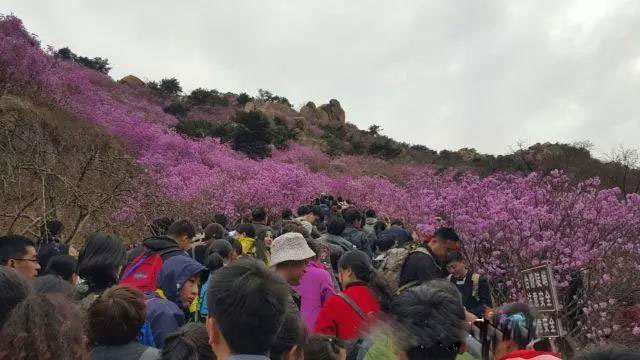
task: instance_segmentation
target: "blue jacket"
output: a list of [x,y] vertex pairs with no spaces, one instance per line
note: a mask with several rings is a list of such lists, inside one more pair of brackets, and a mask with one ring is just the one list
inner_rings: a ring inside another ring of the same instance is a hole
[[156,293],[146,294],[147,316],[147,321],[151,328],[154,342],[157,348],[163,348],[165,339],[167,335],[175,331],[185,323],[186,317],[183,309],[189,305],[183,306],[180,299],[180,291],[187,280],[206,269],[203,266],[185,254],[171,257],[164,261],[162,268],[158,276],[157,283],[157,288],[162,291],[164,298]]

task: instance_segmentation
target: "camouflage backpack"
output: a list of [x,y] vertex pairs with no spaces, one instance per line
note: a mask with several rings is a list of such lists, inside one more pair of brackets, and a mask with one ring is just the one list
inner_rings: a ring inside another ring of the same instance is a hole
[[404,265],[409,255],[415,252],[420,252],[432,256],[425,248],[419,247],[415,244],[413,244],[404,247],[389,249],[379,269],[389,284],[390,289],[393,293],[397,293],[399,290],[400,276]]

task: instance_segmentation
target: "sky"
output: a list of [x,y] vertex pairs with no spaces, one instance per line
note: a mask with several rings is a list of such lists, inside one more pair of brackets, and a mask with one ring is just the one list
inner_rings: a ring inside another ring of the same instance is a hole
[[436,150],[472,147],[483,153],[507,154],[519,143],[592,141],[594,156],[602,157],[615,147],[640,148],[640,1],[602,0],[541,0],[537,1],[417,0],[389,1],[365,0],[247,0],[171,1],[3,0],[0,12],[20,17],[29,31],[37,34],[44,46],[69,47],[79,55],[107,57],[112,67],[110,74],[116,80],[131,73],[146,81],[176,76],[186,91],[201,87],[254,95],[260,87],[287,98],[298,108],[309,100],[321,105],[335,97],[345,109],[347,120],[364,130],[373,124],[382,126],[382,133],[397,140],[423,145]]

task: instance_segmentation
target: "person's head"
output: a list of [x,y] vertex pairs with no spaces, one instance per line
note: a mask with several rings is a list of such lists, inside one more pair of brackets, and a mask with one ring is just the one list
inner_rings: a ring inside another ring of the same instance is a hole
[[9,314],[14,307],[25,299],[31,292],[31,288],[24,278],[19,273],[8,267],[4,266],[0,266],[0,304],[3,304],[0,307],[0,329],[1,329],[9,315]]
[[241,243],[238,239],[234,238],[231,238],[228,240],[232,246],[234,250],[235,255],[235,259],[233,260],[230,259],[230,261],[233,261],[243,254],[243,248]]
[[299,314],[288,311],[285,316],[284,322],[278,334],[274,343],[270,349],[270,360],[302,360],[304,355],[303,350],[303,346],[306,341],[306,326],[302,321]]
[[89,341],[91,345],[117,346],[124,345],[135,340],[146,319],[146,309],[144,295],[136,289],[126,286],[115,286],[108,289],[98,297],[90,306],[87,312],[87,324]]
[[331,216],[328,221],[327,226],[327,232],[332,235],[341,235],[344,230],[345,230],[346,226],[345,220],[340,216]]
[[214,222],[219,224],[223,226],[226,230],[229,222],[228,218],[225,214],[219,213],[217,214],[215,214],[213,218]]
[[40,231],[40,241],[43,243],[47,243],[53,241],[57,241],[61,237],[64,230],[64,226],[62,222],[56,219],[46,221],[46,222],[42,224]]
[[289,284],[294,286],[299,284],[301,278],[304,273],[307,261],[316,255],[309,247],[303,235],[298,233],[288,233],[280,236],[274,240],[271,249],[271,265],[275,266],[276,270]]
[[498,359],[512,352],[525,349],[528,345],[537,338],[535,322],[535,315],[532,310],[528,305],[520,303],[513,303],[502,306],[495,311],[495,315],[483,338],[483,350],[493,352],[494,358]]
[[448,254],[459,249],[460,243],[460,238],[452,228],[443,227],[438,229],[434,234],[429,241],[428,246],[433,253],[442,260],[446,261]]
[[50,259],[44,273],[49,274],[56,275],[60,277],[64,280],[75,286],[78,282],[77,267],[77,260],[73,257],[69,255],[57,255]]
[[0,339],[0,360],[19,359],[69,359],[88,360],[89,356],[86,345],[81,311],[72,303],[60,295],[47,294],[36,296],[30,296],[14,308],[3,328],[3,335]]
[[167,236],[174,238],[178,244],[178,247],[184,251],[188,250],[191,245],[191,241],[195,236],[195,229],[193,225],[187,220],[182,219],[175,222],[170,226],[167,232]]
[[39,294],[58,294],[66,298],[71,301],[75,301],[77,295],[75,287],[68,282],[64,280],[60,277],[56,275],[45,275],[37,278],[33,281],[33,286],[34,293]]
[[581,354],[575,357],[574,360],[638,360],[638,353],[630,350],[599,349],[591,352]]
[[355,282],[365,282],[382,303],[381,305],[384,309],[393,295],[387,282],[382,274],[375,270],[368,255],[360,250],[353,250],[345,253],[340,259],[338,263],[338,277],[343,289]]
[[252,222],[257,223],[261,223],[266,224],[267,220],[267,213],[264,207],[257,207],[253,209],[251,214],[252,218]]
[[393,219],[390,224],[392,226],[400,227],[404,227],[404,224],[402,220],[400,219]]
[[188,309],[189,307],[198,296],[199,284],[201,277],[201,273],[207,269],[191,257],[185,256],[174,256],[165,260],[159,273],[157,282],[158,288],[162,290],[167,300],[175,303],[179,307],[183,309]]
[[387,251],[392,248],[396,245],[397,241],[396,235],[391,233],[385,233],[378,237],[378,238],[376,242],[377,247],[380,252],[384,252]]
[[207,241],[215,239],[222,239],[225,237],[226,231],[222,225],[216,223],[212,223],[207,225],[204,229],[204,238],[203,240]]
[[205,325],[201,323],[188,323],[173,333],[169,334],[165,340],[165,345],[161,353],[161,360],[215,360],[216,357],[209,343],[209,338]]
[[304,347],[304,359],[321,360],[346,360],[347,356],[346,344],[334,337],[319,335],[317,335],[310,338],[308,342]]
[[305,215],[304,214],[305,218],[309,223],[314,224],[318,221],[320,221],[323,219],[324,213],[321,207],[317,205],[309,208],[309,212]]
[[249,258],[244,258],[215,272],[211,277],[207,294],[207,300],[209,308],[209,316],[206,323],[211,345],[218,358],[223,359],[232,354],[266,355],[274,343],[279,330],[282,326],[288,305],[289,289],[285,282],[277,275],[269,271],[262,262]]
[[40,266],[37,260],[37,254],[35,244],[33,241],[23,236],[17,235],[9,235],[0,237],[0,265],[3,265],[12,268],[23,276],[28,279],[32,279],[36,277],[40,268]]
[[459,251],[455,251],[448,254],[447,261],[447,269],[450,274],[455,277],[460,278],[466,274],[467,270],[465,261],[463,256]]
[[284,209],[283,209],[281,214],[282,220],[291,220],[293,217],[293,213],[291,209],[290,208],[286,208]]
[[217,254],[222,257],[223,261],[227,264],[236,260],[237,255],[233,246],[228,240],[224,239],[218,239],[212,241],[208,246],[205,257],[209,257],[212,254]]
[[152,223],[147,226],[149,232],[151,236],[162,236],[166,235],[169,228],[174,222],[174,219],[167,217],[164,217],[153,220]]
[[357,209],[353,208],[349,208],[343,212],[343,216],[346,223],[348,225],[352,226],[356,228],[361,228],[363,224],[363,217],[361,212]]
[[256,258],[263,261],[263,262],[267,263],[268,257],[267,255],[272,244],[273,240],[273,231],[269,228],[264,228],[257,232],[256,243]]
[[374,218],[376,217],[376,213],[375,210],[371,209],[366,209],[365,214],[366,217],[369,218]]
[[386,230],[387,226],[383,221],[377,221],[374,225],[374,231],[376,235],[380,234],[382,231]]
[[307,215],[310,211],[310,207],[306,205],[301,205],[297,210],[297,216],[299,216],[299,217]]
[[399,294],[391,303],[390,312],[392,318],[397,325],[403,339],[405,349],[408,360],[436,359],[452,360],[465,351],[465,313],[461,298],[454,285],[445,281],[431,281],[426,284],[408,289]]
[[110,287],[116,283],[121,269],[126,261],[126,253],[125,248],[121,240],[114,235],[99,233],[89,236],[79,254],[78,261],[78,275],[90,284],[90,290],[101,290]]
[[288,233],[298,233],[303,235],[303,236],[307,233],[305,229],[300,223],[296,222],[289,222],[283,226],[281,235]]
[[236,232],[236,239],[247,238],[255,238],[255,228],[252,224],[246,223],[242,223],[237,226],[235,230]]

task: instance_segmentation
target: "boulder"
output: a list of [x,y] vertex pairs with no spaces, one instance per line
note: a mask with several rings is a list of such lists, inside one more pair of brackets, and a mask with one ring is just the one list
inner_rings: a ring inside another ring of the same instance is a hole
[[327,113],[330,122],[344,123],[346,118],[345,115],[345,111],[343,110],[339,101],[335,99],[331,99],[329,104],[321,105],[319,108]]
[[133,88],[141,88],[146,87],[146,83],[140,79],[135,76],[131,75],[128,75],[119,80],[118,79],[118,83],[127,85]]

